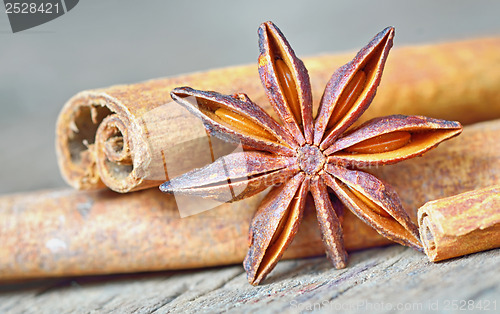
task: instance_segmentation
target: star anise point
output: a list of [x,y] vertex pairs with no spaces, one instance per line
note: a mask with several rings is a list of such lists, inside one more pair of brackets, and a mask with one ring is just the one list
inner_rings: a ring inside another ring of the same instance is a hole
[[[227,155],[203,168],[194,170],[171,180],[160,187],[165,192],[193,195],[229,201],[251,196],[273,186],[260,205],[251,223],[249,237],[249,250],[244,262],[249,282],[255,285],[261,282],[277,263],[297,232],[308,194],[312,196],[327,256],[336,268],[346,267],[347,255],[343,243],[341,220],[343,209],[341,204],[384,236],[396,242],[421,250],[418,229],[402,206],[397,194],[391,186],[362,170],[366,167],[390,164],[421,155],[443,141],[459,134],[463,127],[457,122],[440,120],[423,117],[395,115],[371,120],[354,129],[347,131],[368,107],[376,92],[394,35],[394,28],[388,27],[378,34],[348,63],[336,71],[328,83],[322,96],[317,116],[313,120],[311,86],[307,71],[302,61],[298,59],[280,30],[271,22],[265,22],[259,29],[259,74],[266,93],[281,122],[275,120],[243,94],[228,96],[214,92],[200,91],[186,87],[173,89],[171,97],[202,120],[210,133],[227,141],[239,142],[252,150]],[[227,199],[227,189],[240,192]]]

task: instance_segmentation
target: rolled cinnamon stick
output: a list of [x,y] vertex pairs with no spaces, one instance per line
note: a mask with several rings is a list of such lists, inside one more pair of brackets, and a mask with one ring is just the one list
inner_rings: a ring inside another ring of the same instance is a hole
[[475,190],[446,198],[428,202],[418,210],[418,217],[421,239],[426,253],[431,261],[435,262],[477,252],[500,247],[500,185]]
[[[154,188],[133,193],[119,194],[108,190],[94,191],[77,191],[71,190],[45,191],[0,197],[0,281],[26,278],[134,272],[193,268],[240,263],[246,254],[249,223],[262,196],[219,207],[190,217],[180,218],[174,198]],[[288,258],[321,255],[324,251],[311,203],[300,231],[284,258]],[[388,240],[383,238],[349,212],[343,220],[346,247],[351,250],[388,244]]]
[[[107,186],[117,192],[127,192],[157,186],[169,176],[211,162],[209,152],[220,148],[212,148],[201,123],[179,106],[171,103],[169,93],[175,87],[187,85],[204,90],[216,90],[223,93],[245,92],[254,101],[269,111],[269,103],[259,80],[256,65],[227,68],[175,77],[81,92],[67,102],[59,115],[56,132],[56,143],[59,167],[66,181],[72,186],[79,189],[95,189]],[[363,116],[362,120],[389,114],[420,114],[443,119],[458,120],[465,124],[500,117],[500,57],[497,52],[500,48],[500,38],[489,38],[433,45],[407,47],[394,49],[387,63],[382,83],[371,107]],[[318,103],[324,88],[333,71],[351,58],[352,54],[330,55],[304,59],[311,78],[314,99]],[[169,161],[175,162],[169,168]]]
[[[185,218],[180,217],[173,197],[154,189],[124,194],[118,194],[111,191],[74,191],[70,190],[29,193],[0,197],[0,280],[36,277],[101,274],[176,269],[222,265],[241,262],[246,254],[249,223],[264,193],[243,201],[222,205],[218,208]],[[454,140],[441,144],[439,148],[419,159],[413,159],[391,167],[392,171],[384,172],[387,182],[397,184],[396,189],[402,197],[403,206],[412,214],[416,214],[416,204],[423,204],[427,199],[453,195],[464,188],[462,183],[478,188],[500,183],[500,143],[499,138],[500,120],[465,127],[461,136]],[[323,254],[324,250],[314,212],[310,211],[310,203],[297,237],[284,255],[289,258]],[[346,247],[351,250],[389,243],[373,230],[346,211],[343,223]],[[398,177],[404,177],[404,184]]]

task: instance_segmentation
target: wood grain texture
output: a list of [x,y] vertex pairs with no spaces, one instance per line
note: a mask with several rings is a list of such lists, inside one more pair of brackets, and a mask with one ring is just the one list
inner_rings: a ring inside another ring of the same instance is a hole
[[233,313],[254,313],[258,311],[286,313],[308,312],[313,309],[321,313],[341,312],[346,313],[394,313],[399,306],[410,310],[398,312],[432,313],[451,312],[451,301],[472,302],[476,305],[489,303],[490,313],[494,313],[494,301],[498,310],[500,300],[500,275],[497,270],[500,262],[500,249],[475,254],[462,258],[436,264],[430,263],[425,255],[400,246],[369,250],[352,254],[347,269],[335,270],[325,258],[313,258],[284,261],[278,264],[275,271],[258,288],[248,284],[244,270],[240,265],[200,270],[144,274],[70,278],[5,286],[0,286],[0,313],[87,313],[91,312],[108,313],[114,312],[141,313],[214,313],[226,311]]

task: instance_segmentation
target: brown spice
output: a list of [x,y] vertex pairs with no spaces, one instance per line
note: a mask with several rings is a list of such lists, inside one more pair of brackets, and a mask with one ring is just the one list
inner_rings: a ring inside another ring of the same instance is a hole
[[[202,144],[195,144],[198,132],[196,120],[179,106],[163,106],[171,101],[169,93],[176,86],[188,85],[207,90],[217,90],[227,94],[244,91],[256,102],[264,105],[264,109],[269,109],[265,94],[257,77],[254,65],[220,69],[199,73],[149,81],[131,85],[122,85],[101,89],[81,92],[68,101],[59,115],[56,142],[59,165],[64,178],[72,186],[79,189],[93,189],[107,187],[120,192],[127,192],[156,186],[167,179],[165,165],[171,160],[182,160],[183,164],[169,170],[178,174],[211,162],[197,159],[198,153],[206,151],[206,139],[201,139]],[[425,115],[468,123],[500,117],[500,56],[497,52],[500,48],[500,38],[486,38],[450,43],[406,47],[395,49],[391,54],[391,60],[385,69],[383,82],[375,100],[360,121],[392,113]],[[319,99],[333,70],[348,61],[352,54],[342,54],[308,58],[304,60],[312,80],[312,94],[314,99]]]
[[396,189],[405,208],[415,210],[429,201],[440,199],[478,189],[499,184],[500,180],[500,173],[496,170],[500,163],[500,142],[499,138],[500,130],[500,120],[494,120],[467,126],[466,131],[452,141],[442,143],[437,150],[430,151],[421,158],[415,158],[405,162],[383,167],[366,169],[383,180],[390,181],[392,186]]
[[[44,191],[0,196],[0,280],[62,276],[106,274],[193,268],[241,263],[245,257],[249,224],[263,195],[222,206],[195,216],[180,218],[174,198],[153,189],[121,195],[110,191],[68,191]],[[416,215],[416,209],[428,200],[451,196],[472,189],[477,189],[500,183],[500,119],[466,127],[461,136],[440,145],[439,149],[431,151],[421,158],[416,158],[395,165],[382,167],[377,175],[391,180],[401,198],[403,204],[411,216]],[[282,258],[296,258],[323,254],[324,250],[311,199],[307,201],[302,223],[293,242]],[[345,247],[348,251],[386,244],[390,242],[348,211],[344,212],[342,226]]]
[[[417,228],[404,210],[396,193],[390,185],[361,170],[366,166],[391,164],[423,154],[443,141],[459,134],[462,130],[460,123],[417,116],[389,116],[370,120],[354,130],[345,132],[369,106],[377,90],[395,30],[389,27],[382,31],[349,62],[333,74],[321,99],[317,117],[313,118],[311,87],[307,70],[301,60],[297,58],[284,36],[272,22],[266,22],[259,28],[259,74],[267,95],[280,120],[281,125],[243,94],[228,96],[214,92],[197,90],[187,87],[177,88],[172,91],[172,98],[201,120],[211,134],[226,141],[239,142],[252,150],[228,155],[203,168],[194,170],[165,183],[160,187],[162,191],[178,195],[200,196],[222,201],[233,201],[254,195],[269,187],[270,177],[275,185],[261,203],[250,225],[249,248],[244,264],[250,284],[258,285],[274,267],[294,238],[302,218],[306,198],[310,192],[314,200],[318,220],[327,255],[336,268],[345,268],[347,256],[343,243],[340,219],[342,212],[341,203],[361,219],[387,238],[401,244],[421,249]],[[269,137],[240,128],[247,120],[268,133]],[[231,120],[213,119],[213,114],[222,109],[234,112]],[[335,195],[332,202],[327,188],[331,188]]]
[[487,188],[476,190],[450,197],[433,201],[427,203],[418,210],[418,218],[420,229],[420,234],[425,251],[430,260],[434,262],[494,248],[500,247],[500,185],[495,185]]
[[[120,194],[108,190],[100,191],[76,191],[68,189],[55,191],[41,191],[0,197],[0,281],[28,278],[123,273],[196,268],[241,263],[246,253],[248,227],[256,208],[263,197],[258,196],[235,203],[222,205],[214,209],[192,216],[180,218],[174,197],[166,195],[155,188],[132,193]],[[320,255],[324,252],[313,210],[310,203],[306,209],[302,228],[284,258],[294,258]],[[388,245],[388,241],[351,214],[346,213],[343,220],[345,244],[348,250],[353,250],[383,245]]]

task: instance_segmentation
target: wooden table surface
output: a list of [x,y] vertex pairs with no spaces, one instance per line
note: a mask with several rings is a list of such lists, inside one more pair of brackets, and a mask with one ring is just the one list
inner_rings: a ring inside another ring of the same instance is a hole
[[368,250],[351,254],[348,268],[336,271],[324,257],[281,261],[265,282],[257,287],[250,286],[247,282],[245,273],[241,265],[197,270],[54,279],[4,285],[0,285],[0,313],[72,313],[107,312],[147,313],[182,312],[190,313],[209,312],[297,312],[315,310],[326,313],[336,309],[346,313],[390,313],[408,311],[418,313],[498,313],[500,305],[500,289],[499,280],[500,250],[492,250],[436,264],[430,263],[423,254],[397,245],[388,247]]
[[[427,4],[432,7],[389,1],[376,5],[369,1],[361,1],[366,9],[362,10],[335,2],[321,1],[322,10],[299,6],[283,11],[283,3],[266,3],[267,11],[263,12],[264,1],[254,7],[242,7],[221,1],[199,4],[196,11],[191,4],[156,1],[154,10],[127,2],[116,12],[117,2],[80,2],[76,8],[64,16],[20,35],[12,34],[4,15],[0,23],[2,43],[0,47],[0,166],[0,194],[4,194],[65,186],[58,172],[54,148],[54,129],[57,113],[65,101],[80,90],[138,81],[173,74],[254,61],[257,57],[256,32],[259,23],[269,19],[275,20],[289,37],[300,55],[357,48],[382,27],[394,23],[398,31],[398,43],[438,41],[497,34],[500,26],[498,14],[499,3],[492,1],[482,6],[474,2],[458,1],[451,4],[436,5],[430,0]],[[500,249],[480,253],[435,264],[429,262],[424,254],[395,245],[351,253],[347,269],[334,270],[325,257],[281,261],[268,278],[258,287],[249,286],[242,265],[194,270],[52,279],[0,284],[0,313],[63,313],[128,312],[141,313],[188,312],[293,312],[308,311],[354,313],[395,313],[409,310],[416,313],[494,313],[500,311]],[[380,14],[371,14],[381,6]],[[338,27],[351,24],[357,27]]]

